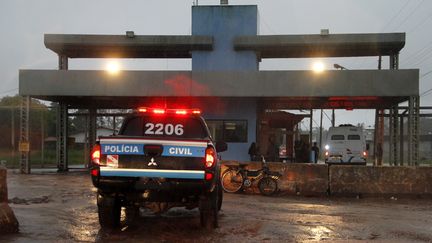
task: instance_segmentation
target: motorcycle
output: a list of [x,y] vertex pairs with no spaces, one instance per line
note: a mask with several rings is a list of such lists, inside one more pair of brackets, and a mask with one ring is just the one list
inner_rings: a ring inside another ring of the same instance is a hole
[[266,162],[263,156],[261,162],[262,168],[258,170],[247,170],[246,168],[247,164],[231,165],[226,165],[228,168],[222,175],[221,179],[222,183],[222,187],[225,192],[232,193],[238,192],[250,187],[256,183],[258,184],[258,188],[261,194],[266,196],[270,196],[275,194],[278,190],[278,180],[282,175],[278,172],[270,171]]

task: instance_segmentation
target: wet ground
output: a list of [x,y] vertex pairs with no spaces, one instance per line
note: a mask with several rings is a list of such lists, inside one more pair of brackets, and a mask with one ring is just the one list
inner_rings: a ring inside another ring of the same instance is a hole
[[10,205],[13,209],[20,223],[20,233],[8,236],[0,236],[0,241],[13,242],[68,242],[83,241],[114,242],[118,241],[131,242],[243,242],[302,242],[326,240],[330,242],[362,241],[391,242],[432,242],[432,200],[415,200],[391,198],[377,199],[281,197],[265,197],[257,195],[233,194],[225,194],[223,207],[220,216],[220,227],[212,232],[199,228],[199,214],[197,210],[173,209],[162,215],[156,216],[146,212],[140,217],[136,228],[124,227],[120,230],[107,232],[100,230],[95,203],[95,191],[87,174],[77,172],[66,174],[21,175],[10,172],[8,178]]

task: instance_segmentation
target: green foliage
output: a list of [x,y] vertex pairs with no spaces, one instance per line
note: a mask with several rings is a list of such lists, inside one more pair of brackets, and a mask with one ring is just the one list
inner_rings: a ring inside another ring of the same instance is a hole
[[[16,96],[6,96],[0,99],[0,106],[5,107],[11,107],[19,108],[21,104],[21,99],[22,97],[18,95],[14,95]],[[35,99],[34,99],[32,99],[31,106],[31,108],[38,108],[46,109],[49,108],[40,101]]]
[[[16,148],[18,147],[20,131],[20,115],[21,97],[17,95],[12,97],[7,96],[0,99],[0,131],[2,135],[0,138],[0,146],[3,148]],[[32,99],[30,110],[29,129],[30,144],[33,149],[41,147],[42,139],[47,136],[55,136],[56,118],[56,110],[50,108],[42,102],[38,100]]]

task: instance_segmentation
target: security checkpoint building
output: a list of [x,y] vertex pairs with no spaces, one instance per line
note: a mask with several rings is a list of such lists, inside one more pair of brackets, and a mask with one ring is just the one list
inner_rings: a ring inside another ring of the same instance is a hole
[[[58,54],[59,70],[19,70],[19,94],[23,96],[21,116],[21,141],[28,141],[28,114],[30,98],[59,102],[57,151],[59,171],[68,170],[67,155],[68,109],[88,109],[90,144],[95,142],[96,115],[98,109],[131,109],[141,106],[155,106],[201,108],[209,126],[216,139],[228,141],[228,151],[221,154],[224,160],[249,161],[248,148],[252,142],[264,143],[269,135],[265,133],[267,124],[261,121],[272,111],[284,109],[376,109],[375,140],[382,143],[385,115],[389,116],[391,160],[397,165],[405,156],[409,165],[415,165],[418,158],[419,78],[419,69],[398,70],[398,54],[405,44],[405,33],[352,34],[283,35],[262,36],[258,34],[258,8],[254,5],[233,6],[223,5],[219,6],[192,6],[192,35],[178,36],[141,36],[130,32],[126,35],[80,35],[46,34],[44,41],[47,48]],[[308,71],[259,71],[259,63],[264,58],[358,57],[363,56],[390,57],[390,67],[385,70],[329,70],[319,74]],[[111,75],[101,70],[68,70],[69,58],[192,58],[192,71],[122,71],[117,75]],[[408,155],[403,155],[400,140],[404,132],[399,125],[405,118],[408,122]],[[28,152],[22,151],[21,156],[22,172],[30,173]],[[408,101],[408,107],[399,107],[400,102]]]

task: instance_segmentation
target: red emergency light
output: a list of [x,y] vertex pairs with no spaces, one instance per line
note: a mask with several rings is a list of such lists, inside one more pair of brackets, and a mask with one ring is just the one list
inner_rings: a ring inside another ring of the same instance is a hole
[[156,114],[165,114],[166,112],[166,110],[165,109],[161,109],[155,108],[154,110],[153,108],[153,113]]
[[155,108],[140,107],[136,110],[141,113],[150,113],[160,115],[167,114],[186,115],[190,114],[194,115],[198,115],[202,113],[201,112],[199,109],[173,109]]
[[176,110],[175,113],[179,115],[186,115],[187,114],[187,110]]

